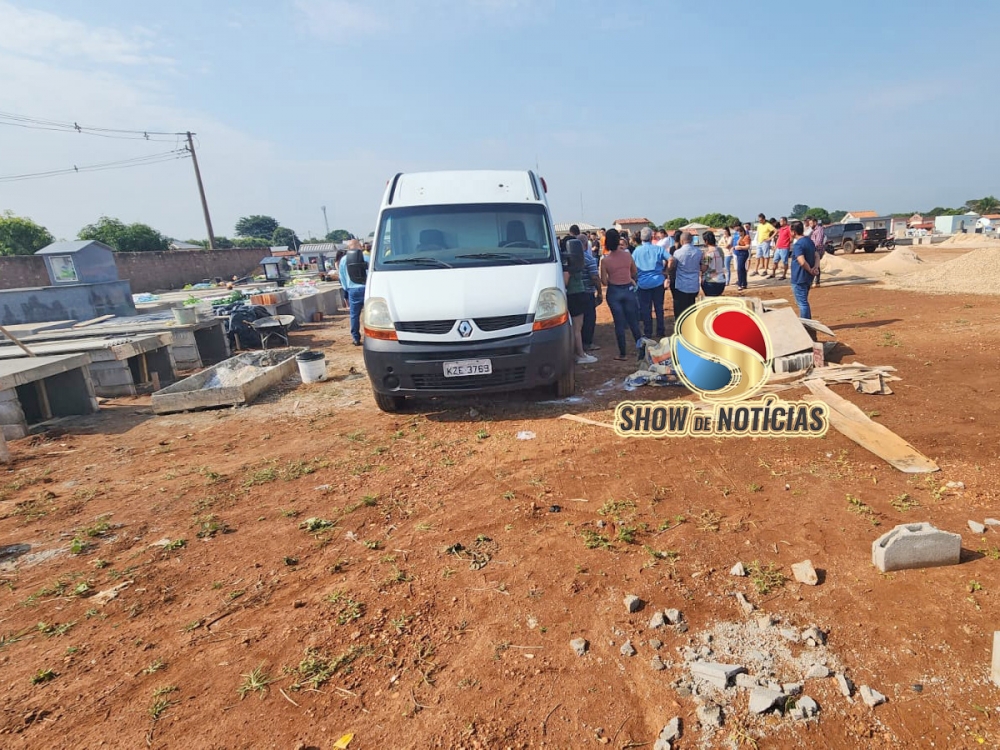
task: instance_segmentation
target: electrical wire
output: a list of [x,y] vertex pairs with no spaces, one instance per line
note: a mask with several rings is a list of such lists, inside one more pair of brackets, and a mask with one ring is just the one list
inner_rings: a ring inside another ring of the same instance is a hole
[[148,131],[83,126],[75,122],[65,122],[31,117],[14,113],[0,112],[0,125],[4,125],[29,129],[57,132],[69,132],[115,139],[138,140],[165,142],[188,134],[184,132]]
[[152,165],[190,157],[190,153],[185,147],[165,152],[111,162],[81,166],[75,166],[71,168],[16,175],[0,176],[0,182],[12,182],[85,172],[103,171]]

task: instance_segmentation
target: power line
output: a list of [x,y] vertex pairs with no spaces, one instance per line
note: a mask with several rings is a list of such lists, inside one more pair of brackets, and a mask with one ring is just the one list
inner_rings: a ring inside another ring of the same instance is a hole
[[117,139],[157,141],[161,142],[186,136],[186,132],[175,132],[144,130],[134,130],[80,125],[80,123],[51,120],[4,112],[0,112],[0,125],[4,125],[44,131],[75,133]]
[[189,151],[185,148],[178,148],[170,151],[122,160],[98,164],[81,166],[74,166],[70,168],[41,172],[16,175],[0,176],[0,182],[11,182],[85,172],[103,171],[141,166],[146,166],[191,157]]

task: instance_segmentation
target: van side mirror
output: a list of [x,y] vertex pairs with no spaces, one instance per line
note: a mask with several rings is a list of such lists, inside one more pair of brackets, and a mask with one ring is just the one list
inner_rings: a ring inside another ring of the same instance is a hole
[[350,281],[356,284],[364,285],[366,281],[368,265],[361,249],[353,249],[346,252],[346,267]]
[[584,270],[585,266],[583,243],[577,239],[571,239],[566,242],[568,258],[568,270],[572,273],[576,273]]

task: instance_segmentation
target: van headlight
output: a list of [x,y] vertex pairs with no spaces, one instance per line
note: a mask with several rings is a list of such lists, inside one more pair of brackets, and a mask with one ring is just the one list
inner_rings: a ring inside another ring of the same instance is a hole
[[565,295],[559,288],[546,288],[539,293],[533,325],[533,330],[542,330],[557,327],[568,321],[568,313]]
[[395,327],[390,314],[387,302],[384,298],[373,297],[365,301],[363,312],[363,325],[366,337],[387,340],[397,340]]

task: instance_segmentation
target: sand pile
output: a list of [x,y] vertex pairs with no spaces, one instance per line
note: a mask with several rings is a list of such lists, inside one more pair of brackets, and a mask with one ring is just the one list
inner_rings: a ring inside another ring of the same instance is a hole
[[887,255],[878,260],[866,265],[864,270],[871,276],[898,275],[906,274],[918,271],[927,267],[925,263],[911,247],[900,246]]
[[943,246],[981,248],[1000,248],[1000,239],[980,234],[970,233],[953,235],[939,244]]
[[844,258],[827,252],[823,257],[820,264],[823,279],[828,279],[868,278],[872,275],[862,265],[858,264]]
[[1000,242],[996,246],[977,249],[950,261],[899,276],[890,276],[883,279],[886,287],[940,294],[1000,294],[1000,287],[990,282],[1000,274]]

